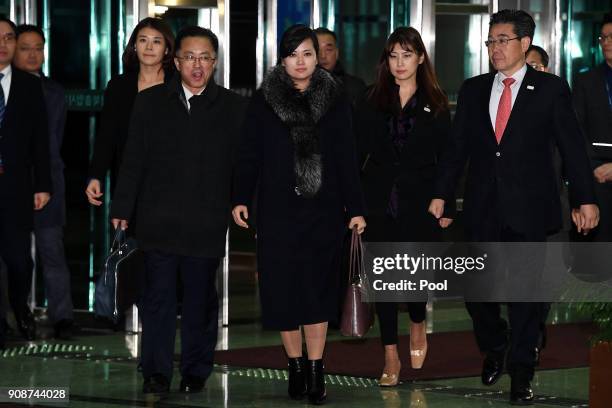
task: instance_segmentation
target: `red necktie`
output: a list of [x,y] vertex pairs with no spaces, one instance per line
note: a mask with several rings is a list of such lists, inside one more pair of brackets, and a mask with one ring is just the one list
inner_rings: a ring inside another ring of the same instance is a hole
[[512,106],[512,93],[510,87],[516,80],[512,78],[507,78],[502,81],[504,85],[504,88],[499,102],[495,124],[495,134],[498,145],[501,140],[509,118],[511,112]]

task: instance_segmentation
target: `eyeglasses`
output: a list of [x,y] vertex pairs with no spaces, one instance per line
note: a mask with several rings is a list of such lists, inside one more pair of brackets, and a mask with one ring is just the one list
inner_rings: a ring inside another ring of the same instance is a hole
[[4,40],[6,42],[10,42],[15,41],[16,37],[14,33],[6,33],[4,34],[0,34],[0,40]]
[[521,37],[516,36],[518,37],[510,38],[500,38],[496,40],[487,40],[484,42],[485,46],[489,48],[493,48],[495,44],[497,44],[501,47],[506,47],[509,41],[514,40],[520,39]]
[[540,71],[544,69],[546,67],[543,64],[533,63],[529,65],[536,70]]
[[602,42],[602,44],[607,42],[610,41],[612,42],[612,33],[609,34],[605,35],[603,35],[599,36],[598,39],[601,44]]
[[182,57],[176,57],[179,59],[187,62],[191,62],[194,66],[198,61],[204,65],[208,65],[213,63],[213,62],[217,59],[207,55],[197,56],[196,56],[192,54],[188,54]]

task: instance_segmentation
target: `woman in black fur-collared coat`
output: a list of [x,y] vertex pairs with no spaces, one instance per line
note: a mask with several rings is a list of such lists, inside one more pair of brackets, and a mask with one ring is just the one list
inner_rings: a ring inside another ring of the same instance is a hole
[[[341,93],[339,85],[328,72],[316,66],[318,46],[316,35],[307,26],[297,25],[286,30],[279,48],[279,63],[271,70],[252,100],[245,121],[244,139],[238,149],[238,159],[235,173],[233,217],[238,225],[247,227],[254,194],[257,187],[257,210],[256,227],[260,294],[264,329],[279,330],[289,359],[290,372],[289,393],[292,398],[300,398],[307,392],[312,403],[321,403],[325,398],[322,360],[328,323],[336,314],[337,270],[333,264],[347,228],[356,227],[360,233],[365,227],[363,203],[351,123],[351,106]],[[305,361],[302,357],[302,326],[305,334],[310,372],[305,376]]]

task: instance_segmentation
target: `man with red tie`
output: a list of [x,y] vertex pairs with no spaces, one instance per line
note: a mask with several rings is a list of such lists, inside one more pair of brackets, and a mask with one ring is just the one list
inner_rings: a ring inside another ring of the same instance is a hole
[[[525,55],[534,37],[535,23],[531,16],[522,10],[503,10],[492,15],[486,44],[491,64],[498,71],[467,79],[460,90],[449,149],[439,164],[439,173],[434,195],[429,210],[436,218],[442,218],[445,202],[455,199],[455,186],[469,158],[463,207],[466,238],[474,242],[544,242],[547,235],[562,227],[561,210],[557,179],[553,164],[553,144],[557,144],[567,171],[573,220],[579,232],[586,233],[597,225],[600,212],[595,204],[592,176],[585,146],[573,108],[568,84],[557,76],[537,71],[527,65]],[[492,385],[501,377],[507,357],[507,370],[511,377],[510,403],[517,405],[533,404],[533,393],[531,389],[540,325],[546,309],[543,303],[508,303],[508,323],[502,318],[500,304],[467,302],[466,306],[473,320],[475,335],[479,348],[486,355],[483,366],[482,380],[485,385]]]

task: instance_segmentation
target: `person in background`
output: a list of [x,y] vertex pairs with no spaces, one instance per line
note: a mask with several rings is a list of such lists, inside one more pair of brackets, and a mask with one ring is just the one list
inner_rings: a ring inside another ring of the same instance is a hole
[[182,29],[177,36],[175,62],[178,72],[169,82],[152,87],[140,93],[136,99],[127,142],[111,208],[112,223],[117,228],[126,228],[136,223],[135,237],[145,257],[145,284],[139,305],[142,316],[142,372],[144,379],[143,390],[145,394],[167,394],[172,379],[176,329],[177,299],[177,276],[182,280],[180,391],[186,393],[201,392],[213,368],[214,352],[217,342],[218,314],[218,299],[216,289],[216,273],[220,260],[224,256],[229,216],[233,151],[247,104],[244,98],[216,84],[213,78],[219,49],[218,39],[210,30],[195,26]]
[[[368,230],[365,235],[365,240],[371,242],[438,242],[442,240],[441,227],[446,228],[453,221],[447,216],[439,221],[426,211],[432,198],[436,165],[442,151],[448,144],[450,125],[450,115],[447,98],[441,89],[419,32],[411,27],[399,27],[390,35],[379,59],[375,84],[368,90],[366,101],[357,105],[355,119],[359,150],[362,163],[362,182],[368,210]],[[380,386],[394,386],[398,384],[401,365],[398,350],[398,302],[377,302],[376,306],[385,354],[385,366],[379,382]],[[407,305],[411,320],[410,329],[410,354],[412,367],[419,370],[424,363],[427,351],[426,322],[426,302],[409,302]]]
[[[238,151],[233,194],[233,219],[239,227],[248,228],[247,220],[253,213],[253,199],[257,187],[257,254],[260,297],[262,309],[262,325],[266,329],[279,331],[288,358],[289,374],[288,394],[293,399],[301,399],[306,395],[312,404],[322,404],[326,399],[323,356],[326,342],[328,322],[337,319],[337,268],[333,267],[347,227],[361,232],[365,229],[364,206],[359,179],[351,117],[351,104],[342,94],[341,86],[329,72],[317,66],[318,42],[314,31],[303,25],[293,25],[286,30],[280,41],[277,64],[268,74],[252,99],[245,119],[244,136]],[[306,343],[308,366],[302,354],[303,331]]]
[[526,53],[526,60],[527,64],[533,68],[538,71],[549,72],[549,55],[542,47],[531,44]]
[[[0,256],[7,265],[8,289],[9,300],[14,313],[19,331],[26,340],[33,340],[36,336],[36,325],[34,317],[27,303],[31,287],[32,273],[31,236],[34,220],[34,211],[42,210],[50,200],[52,189],[49,148],[49,132],[45,102],[40,79],[11,66],[16,46],[16,27],[14,22],[0,16]],[[6,324],[1,322],[0,331],[6,331]],[[4,320],[4,316],[0,316],[0,321]]]
[[[557,175],[554,170],[552,144],[559,147],[570,184],[573,220],[580,232],[586,234],[596,226],[599,218],[589,163],[579,125],[572,107],[569,86],[561,78],[534,69],[526,63],[526,52],[534,37],[535,21],[526,11],[503,9],[490,17],[488,38],[485,42],[491,62],[497,72],[485,74],[466,80],[460,90],[455,118],[452,125],[450,146],[441,160],[430,212],[439,219],[443,216],[445,205],[455,199],[455,187],[469,159],[463,210],[467,241],[473,242],[545,242],[548,235],[563,226]],[[501,304],[493,302],[467,302],[466,307],[472,318],[477,345],[485,355],[481,377],[483,384],[489,386],[495,384],[503,374],[505,363],[511,378],[510,404],[531,405],[535,401],[531,385],[536,359],[536,351],[542,323],[547,307],[543,302],[508,302],[509,325],[501,316]],[[522,274],[523,270],[513,270],[514,275]],[[525,291],[534,289],[526,286]]]
[[598,242],[607,242],[612,241],[612,13],[607,13],[604,18],[598,40],[604,57],[603,63],[587,72],[579,74],[576,78],[573,89],[573,101],[580,125],[589,146],[588,150],[593,170],[597,199],[601,209],[601,218],[599,226],[594,230],[590,240]]
[[102,205],[103,185],[108,171],[111,170],[111,179],[115,178],[120,167],[123,151],[127,138],[130,119],[135,98],[138,93],[148,88],[168,81],[173,77],[174,71],[173,59],[174,49],[174,36],[171,29],[166,22],[158,18],[148,17],[139,22],[132,32],[122,57],[124,72],[110,80],[104,93],[104,104],[101,116],[101,126],[95,140],[94,149],[89,171],[89,179],[85,194],[90,204],[97,206]]
[[13,66],[41,78],[43,93],[45,98],[49,128],[49,145],[52,183],[54,193],[46,207],[35,214],[34,225],[36,252],[42,266],[46,296],[48,303],[47,313],[54,326],[55,337],[64,340],[71,339],[73,330],[73,307],[71,294],[70,273],[65,256],[63,237],[63,229],[66,218],[65,199],[64,164],[60,153],[63,139],[66,114],[65,94],[61,85],[42,74],[42,68],[45,58],[44,50],[45,38],[43,31],[38,27],[31,25],[19,25],[16,30],[17,46]]
[[366,87],[365,81],[355,76],[349,74],[345,71],[339,58],[340,52],[338,46],[336,33],[324,27],[318,27],[315,31],[319,43],[318,60],[318,65],[334,75],[342,84],[346,93],[353,104],[358,100],[363,97]]

